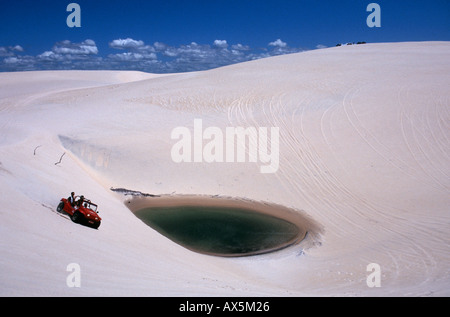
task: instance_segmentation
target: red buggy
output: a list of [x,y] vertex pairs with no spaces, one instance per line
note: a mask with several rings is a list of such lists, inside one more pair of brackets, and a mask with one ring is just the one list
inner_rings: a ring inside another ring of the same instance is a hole
[[57,208],[57,211],[60,212],[64,211],[70,216],[73,222],[89,226],[96,229],[100,226],[101,222],[101,218],[98,214],[97,210],[98,206],[90,201],[91,200],[84,199],[81,204],[76,202],[75,207],[72,206],[66,198],[62,198]]

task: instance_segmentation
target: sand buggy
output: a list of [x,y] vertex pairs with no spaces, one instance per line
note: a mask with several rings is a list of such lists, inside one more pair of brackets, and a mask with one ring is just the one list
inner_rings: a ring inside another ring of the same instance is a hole
[[57,208],[57,211],[60,212],[64,211],[68,214],[73,222],[85,225],[96,229],[100,226],[101,222],[101,218],[98,214],[97,210],[98,206],[87,199],[83,199],[81,203],[80,200],[75,202],[74,208],[66,198],[62,198]]

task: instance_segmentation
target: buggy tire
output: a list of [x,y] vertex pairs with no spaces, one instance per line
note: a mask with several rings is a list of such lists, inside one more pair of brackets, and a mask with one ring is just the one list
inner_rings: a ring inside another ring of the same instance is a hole
[[78,211],[75,211],[71,218],[73,222],[77,223],[81,223],[83,219],[83,215]]
[[57,209],[57,211],[60,212],[62,212],[64,208],[64,202],[62,201],[58,204]]

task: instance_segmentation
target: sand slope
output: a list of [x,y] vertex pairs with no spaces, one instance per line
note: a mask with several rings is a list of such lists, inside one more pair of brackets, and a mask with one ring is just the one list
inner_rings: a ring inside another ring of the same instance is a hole
[[[37,72],[0,74],[0,295],[142,295],[155,296],[176,295],[292,296],[311,295],[450,295],[450,209],[450,114],[448,105],[450,101],[450,44],[446,42],[372,44],[340,47],[269,58],[196,73],[155,75],[132,72]],[[321,226],[322,235],[280,252],[255,257],[227,259],[193,253],[169,241],[140,222],[122,203],[126,198],[109,190],[111,186],[158,194],[194,194],[230,196],[270,202],[301,210]],[[204,126],[280,127],[280,162],[277,174],[261,174],[256,163],[174,163],[169,153],[175,141],[170,138],[171,131],[178,126],[192,127],[195,118],[202,118]],[[71,190],[97,201],[104,221],[98,231],[77,225],[55,211],[59,198],[68,196]],[[81,288],[69,288],[66,284],[68,263],[78,263],[81,268]],[[366,283],[369,263],[378,263],[381,269],[381,287],[369,288]]]

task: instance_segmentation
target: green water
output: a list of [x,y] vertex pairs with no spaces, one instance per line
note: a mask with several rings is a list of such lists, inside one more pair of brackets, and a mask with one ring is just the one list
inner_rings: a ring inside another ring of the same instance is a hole
[[288,221],[264,214],[241,209],[218,207],[209,207],[177,206],[179,207],[148,208],[137,211],[135,215],[148,225],[175,242],[197,252],[227,256],[234,255],[243,255],[263,253],[284,246],[295,239],[299,233],[298,227]]

